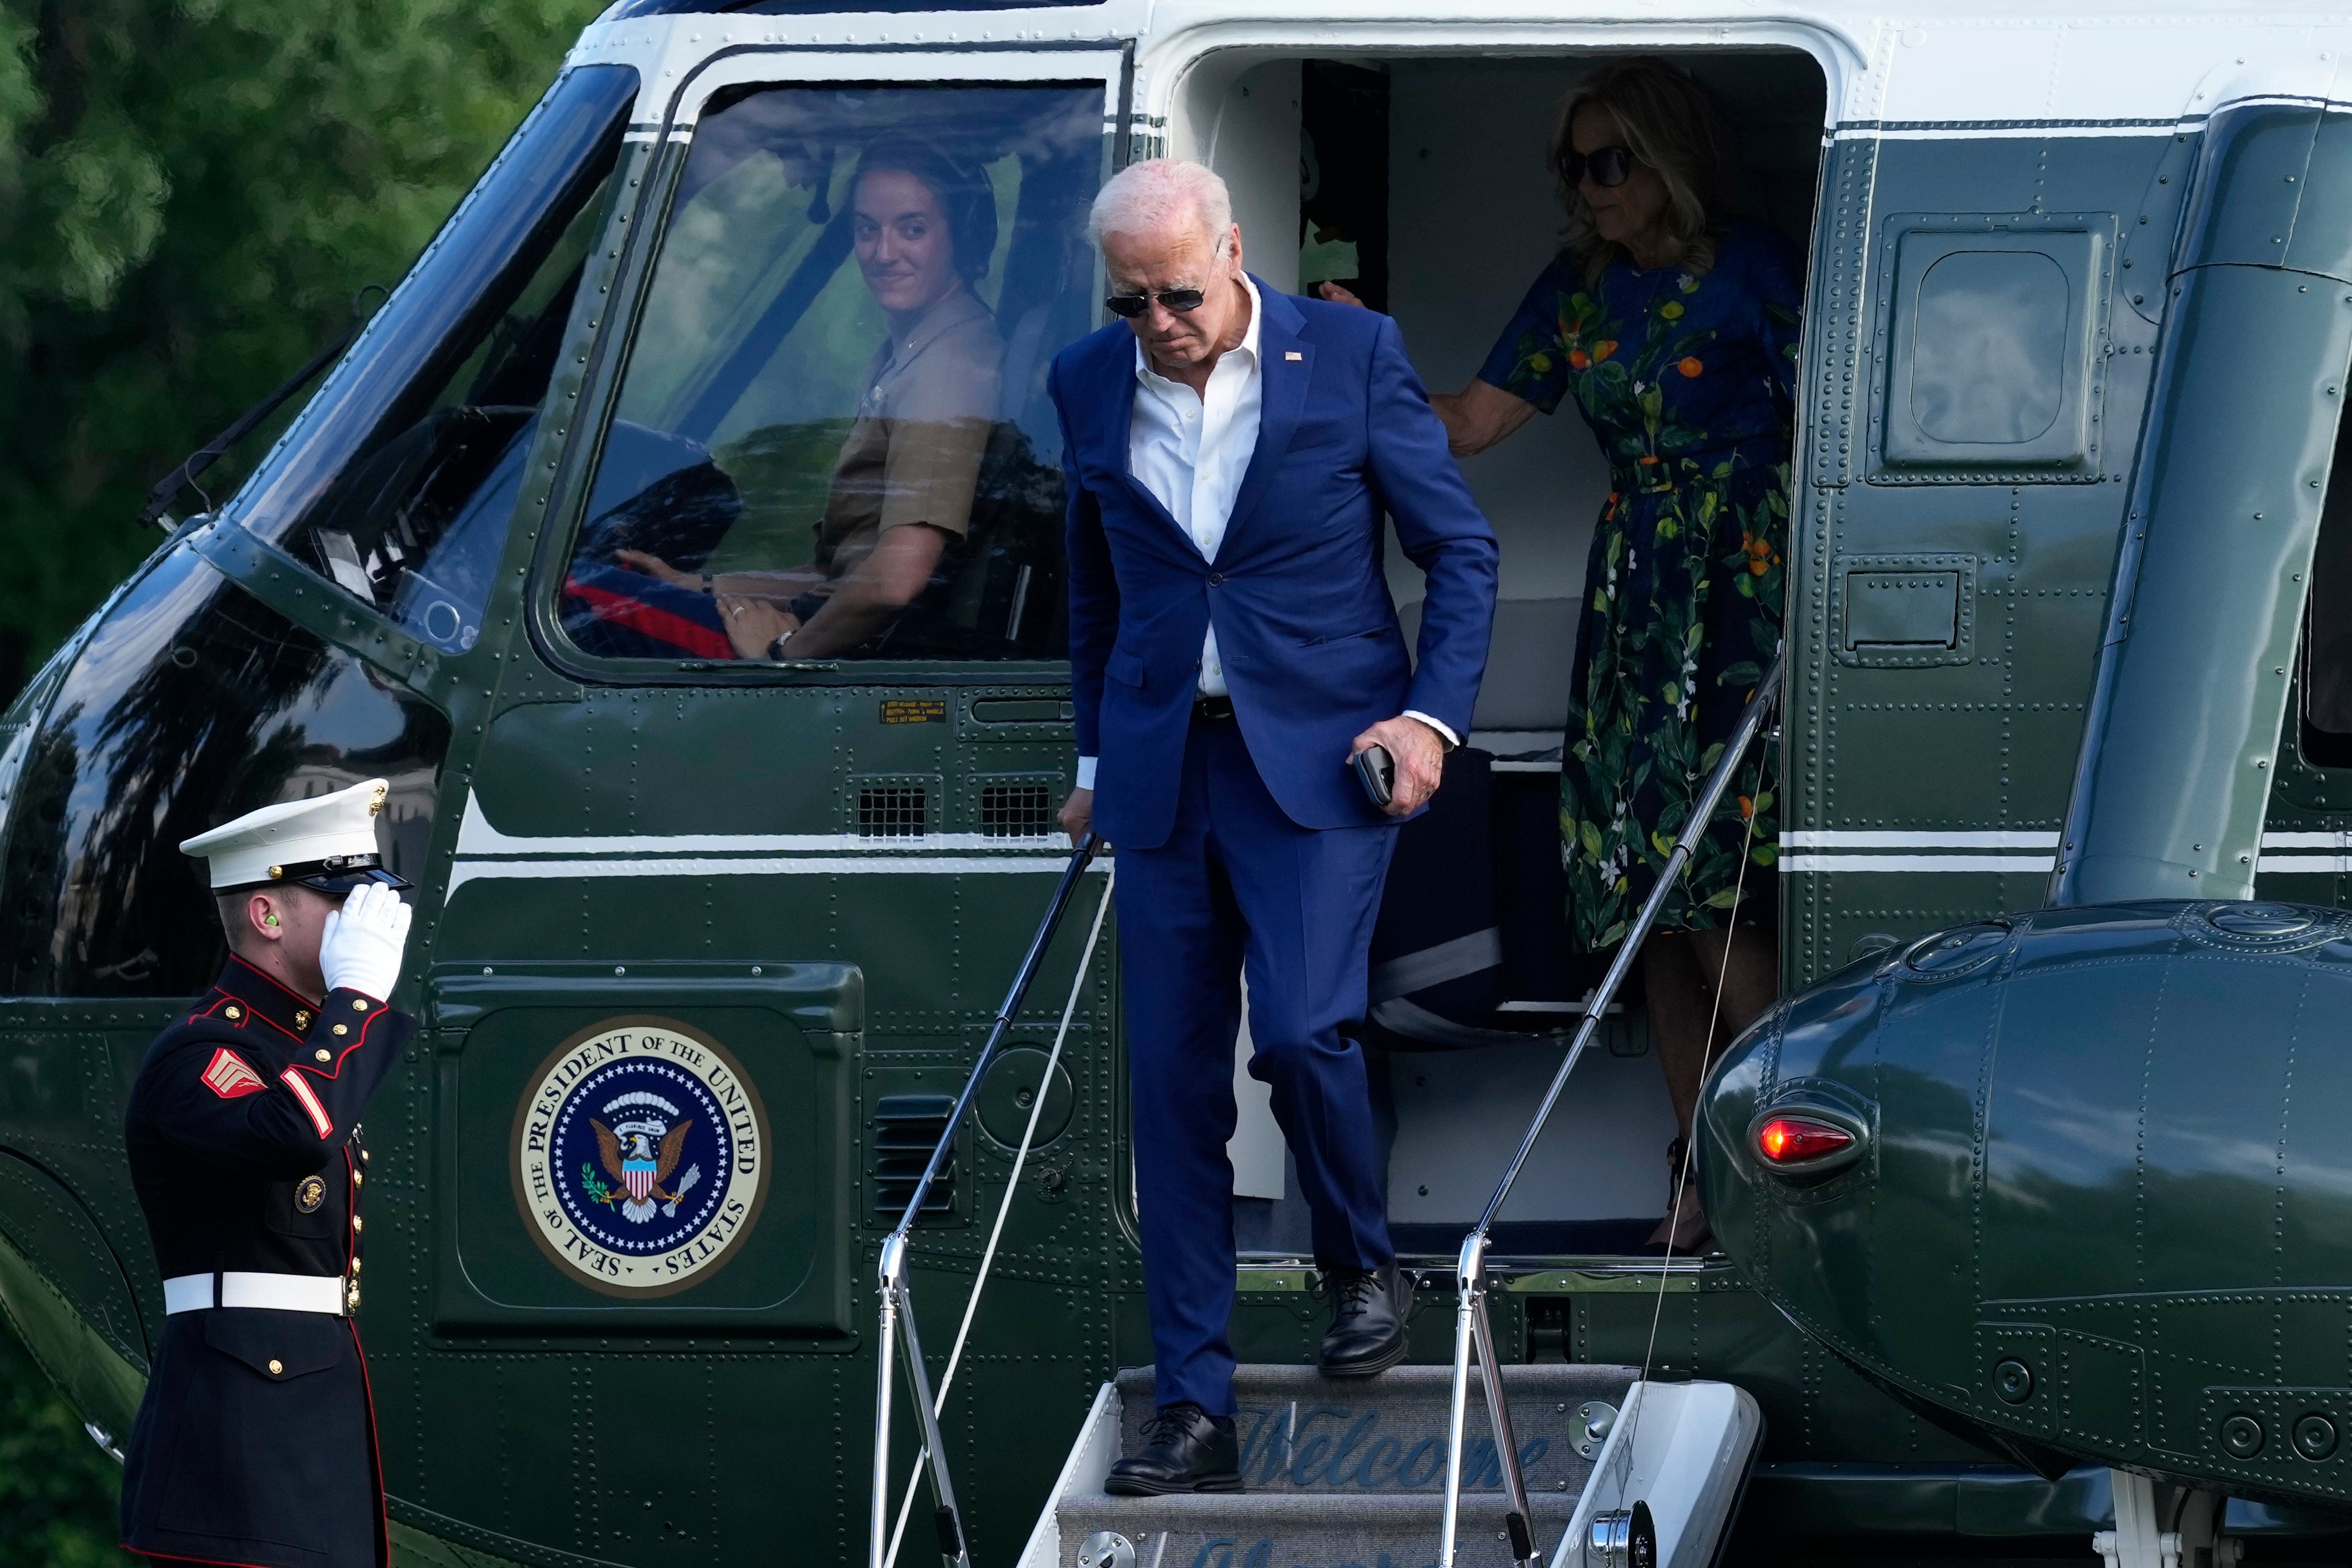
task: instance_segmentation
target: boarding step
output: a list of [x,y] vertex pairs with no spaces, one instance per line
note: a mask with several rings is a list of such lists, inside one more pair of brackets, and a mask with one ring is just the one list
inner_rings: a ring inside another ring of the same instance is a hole
[[[1111,1463],[1133,1448],[1155,1404],[1150,1369],[1128,1369],[1102,1387],[1020,1563],[1023,1567],[1139,1568],[1425,1568],[1439,1557],[1452,1368],[1406,1365],[1367,1380],[1328,1380],[1310,1366],[1251,1365],[1237,1370],[1235,1389],[1244,1491],[1153,1498],[1110,1497],[1102,1489]],[[1554,1568],[1581,1568],[1592,1517],[1643,1502],[1656,1527],[1659,1568],[1706,1568],[1727,1528],[1762,1428],[1755,1403],[1727,1384],[1642,1385],[1631,1366],[1515,1364],[1502,1369],[1543,1562]],[[1457,1531],[1456,1568],[1502,1568],[1510,1562],[1499,1461],[1475,1379],[1465,1425],[1465,1488]],[[1625,1416],[1637,1402],[1643,1412],[1630,1432]]]

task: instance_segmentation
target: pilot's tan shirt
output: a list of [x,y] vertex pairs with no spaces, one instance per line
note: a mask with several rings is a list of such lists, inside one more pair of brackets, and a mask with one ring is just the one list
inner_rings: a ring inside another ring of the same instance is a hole
[[834,582],[853,570],[890,528],[919,522],[961,538],[967,532],[980,465],[996,415],[1003,345],[992,315],[968,289],[961,287],[933,307],[901,340],[887,339],[877,349],[864,384],[858,413],[840,454],[816,542],[814,561]]

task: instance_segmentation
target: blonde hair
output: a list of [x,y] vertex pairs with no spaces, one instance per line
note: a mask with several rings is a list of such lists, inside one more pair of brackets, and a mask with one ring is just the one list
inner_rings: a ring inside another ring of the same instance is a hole
[[1586,107],[1597,107],[1611,114],[1626,151],[1658,176],[1669,196],[1663,225],[1679,248],[1678,263],[1694,273],[1705,272],[1715,261],[1713,229],[1724,183],[1725,136],[1718,114],[1706,92],[1674,66],[1658,57],[1638,57],[1607,64],[1580,83],[1557,111],[1549,160],[1568,222],[1562,248],[1580,265],[1588,285],[1597,282],[1609,267],[1625,254],[1623,246],[1599,235],[1590,209],[1569,173],[1574,119]]

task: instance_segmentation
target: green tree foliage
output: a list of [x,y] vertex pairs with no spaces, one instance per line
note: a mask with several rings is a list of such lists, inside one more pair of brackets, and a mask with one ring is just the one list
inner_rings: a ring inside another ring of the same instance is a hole
[[130,1568],[137,1561],[115,1549],[120,1468],[91,1441],[82,1424],[5,1325],[0,1325],[0,1561],[27,1568]]
[[[551,78],[566,48],[603,0],[0,0],[0,694],[79,622],[161,538],[133,520],[148,486],[342,330],[363,285],[395,282]],[[205,478],[217,501],[267,446],[268,427]]]

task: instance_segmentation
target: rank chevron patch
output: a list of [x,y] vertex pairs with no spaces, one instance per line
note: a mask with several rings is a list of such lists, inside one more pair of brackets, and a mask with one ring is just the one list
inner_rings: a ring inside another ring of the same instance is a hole
[[231,1100],[265,1090],[266,1082],[258,1073],[231,1051],[224,1047],[218,1049],[202,1075],[202,1082],[221,1098]]

